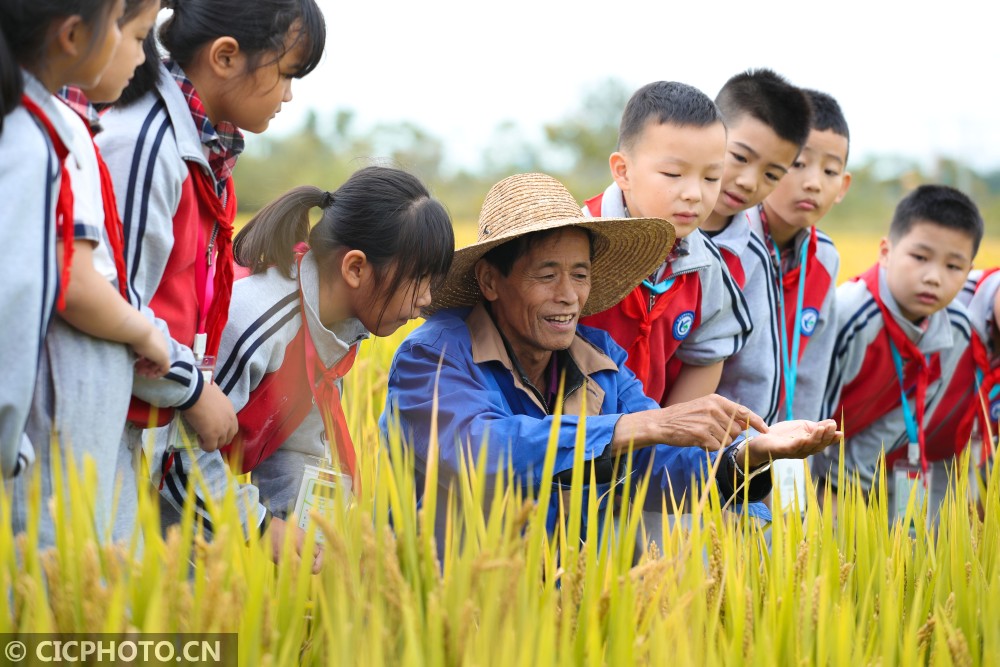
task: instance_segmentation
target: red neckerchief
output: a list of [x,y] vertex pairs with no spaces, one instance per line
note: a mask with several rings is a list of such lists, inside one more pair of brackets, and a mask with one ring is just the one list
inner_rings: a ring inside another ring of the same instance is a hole
[[662,316],[676,295],[682,292],[684,283],[691,273],[676,276],[675,281],[668,291],[656,297],[653,308],[649,308],[648,290],[641,285],[632,290],[621,303],[622,313],[634,321],[638,323],[638,334],[627,350],[628,365],[645,387],[648,383],[651,359],[650,343],[649,339],[653,323]]
[[[236,199],[231,178],[227,183],[225,203],[217,196],[212,179],[199,164],[191,163],[188,168],[198,200],[211,211],[218,225],[218,233],[215,239],[217,251],[214,284],[214,294],[204,327],[207,337],[206,354],[216,354],[223,329],[227,321],[234,277],[232,248],[233,228],[236,212]],[[202,293],[198,298],[205,298]]]
[[53,145],[61,170],[60,188],[56,206],[56,225],[62,229],[63,255],[63,263],[60,288],[57,305],[59,311],[64,311],[66,306],[65,297],[70,280],[74,238],[74,203],[70,175],[66,167],[66,160],[70,152],[55,130],[50,120],[38,105],[24,93],[21,100],[23,105],[44,127]]
[[917,369],[915,401],[916,405],[915,414],[918,436],[921,468],[926,472],[927,466],[924,426],[926,396],[930,375],[930,366],[926,357],[902,330],[882,300],[879,287],[879,264],[875,265],[860,276],[853,280],[863,280],[881,312],[883,319],[883,328],[890,341],[897,349],[903,361],[905,373],[915,363]]
[[328,441],[336,446],[337,456],[340,464],[345,467],[352,478],[356,495],[360,493],[360,479],[356,463],[356,452],[348,427],[336,382],[345,376],[354,364],[359,344],[352,345],[348,352],[330,368],[326,367],[316,349],[312,339],[306,314],[307,308],[305,297],[301,284],[301,266],[302,256],[299,256],[299,273],[302,327],[304,334],[305,364],[311,390],[321,415]]
[[112,178],[108,168],[95,142],[94,148],[99,170],[102,200],[104,210],[105,228],[108,236],[109,246],[116,270],[120,291],[123,297],[128,300],[128,290],[126,266],[124,252],[124,244],[123,225],[119,215]]

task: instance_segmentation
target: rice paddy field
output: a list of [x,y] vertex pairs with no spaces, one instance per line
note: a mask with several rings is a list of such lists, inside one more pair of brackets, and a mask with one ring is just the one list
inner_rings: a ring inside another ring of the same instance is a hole
[[[562,504],[564,529],[551,536],[544,529],[550,495],[542,492],[536,502],[502,479],[488,496],[482,468],[473,460],[450,495],[434,493],[436,470],[428,471],[429,494],[418,508],[410,462],[394,436],[387,448],[379,445],[377,421],[383,405],[388,365],[404,332],[366,343],[347,381],[344,402],[362,465],[361,496],[334,504],[330,515],[312,520],[305,549],[319,536],[323,541],[323,568],[316,576],[299,563],[289,543],[278,566],[255,534],[244,540],[232,494],[211,507],[219,531],[210,542],[200,536],[190,507],[180,525],[161,535],[154,489],[142,495],[134,542],[110,545],[93,528],[93,471],[72,466],[57,470],[55,509],[58,526],[57,547],[43,552],[33,547],[33,535],[11,535],[8,503],[0,501],[0,595],[9,603],[0,609],[0,633],[67,632],[114,633],[238,632],[240,665],[841,665],[988,665],[1000,662],[1000,475],[957,476],[939,515],[927,523],[913,501],[904,522],[891,522],[881,489],[867,498],[848,482],[835,492],[816,490],[827,508],[836,500],[836,518],[811,497],[804,515],[778,515],[768,527],[744,522],[723,509],[712,484],[691,501],[690,518],[665,525],[662,543],[648,549],[637,546],[644,527],[628,503],[645,497],[645,481],[604,524],[616,527],[597,535],[598,501],[576,489]],[[835,236],[842,258],[842,276],[856,275],[875,260],[878,236]],[[436,542],[431,519],[439,505],[447,508],[451,520],[442,543]],[[980,267],[1000,263],[1000,246],[988,243],[980,254]],[[474,226],[460,227],[459,246],[474,239]],[[584,475],[581,447],[574,475]]]

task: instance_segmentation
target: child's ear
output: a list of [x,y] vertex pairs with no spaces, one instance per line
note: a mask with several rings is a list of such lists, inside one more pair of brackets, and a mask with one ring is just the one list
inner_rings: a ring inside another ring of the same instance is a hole
[[59,22],[55,27],[55,41],[59,48],[67,55],[74,57],[83,54],[88,46],[86,41],[90,35],[80,15],[72,15]]
[[847,193],[851,184],[852,176],[850,172],[844,172],[843,178],[840,190],[834,201],[835,203],[839,203],[843,200]]
[[224,36],[216,39],[207,46],[207,64],[214,74],[221,79],[230,79],[242,75],[245,71],[245,57],[237,40],[230,36]]
[[496,274],[496,269],[487,261],[480,259],[476,264],[474,268],[474,272],[481,291],[485,299],[491,302],[497,300],[498,296],[495,284]]
[[889,255],[892,247],[891,242],[888,237],[884,237],[880,240],[879,247],[879,253],[878,262],[883,268],[887,267]]
[[609,159],[609,164],[612,176],[615,182],[624,193],[630,189],[629,182],[629,167],[627,157],[620,151],[613,152]]
[[354,289],[358,289],[363,284],[365,273],[371,268],[368,266],[367,257],[363,251],[356,249],[352,249],[345,253],[341,261],[341,277],[348,286]]

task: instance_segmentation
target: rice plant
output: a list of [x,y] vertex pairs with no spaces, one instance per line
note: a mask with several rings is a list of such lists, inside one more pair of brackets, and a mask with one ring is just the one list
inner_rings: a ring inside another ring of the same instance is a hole
[[[209,507],[219,532],[205,540],[190,506],[178,525],[161,535],[155,488],[141,495],[135,538],[130,544],[109,544],[93,521],[93,470],[56,460],[52,505],[57,526],[56,547],[42,552],[34,547],[34,524],[22,535],[11,535],[9,503],[0,498],[0,587],[9,604],[0,614],[0,632],[238,632],[240,665],[443,665],[810,664],[839,665],[894,664],[963,665],[996,664],[1000,656],[1000,478],[985,471],[981,479],[957,465],[950,493],[935,521],[923,521],[925,509],[912,502],[904,522],[890,521],[883,484],[868,496],[849,481],[835,491],[811,487],[804,514],[779,514],[769,526],[746,522],[724,508],[712,484],[684,504],[690,511],[682,520],[666,515],[660,542],[647,547],[638,508],[650,491],[642,479],[619,502],[605,502],[576,485],[569,494],[529,493],[510,474],[488,479],[483,460],[469,460],[450,493],[437,492],[438,471],[432,459],[419,505],[412,458],[396,433],[380,445],[376,422],[384,401],[386,370],[397,339],[368,342],[347,382],[344,406],[361,452],[362,494],[335,504],[331,515],[311,520],[305,553],[323,536],[323,570],[316,576],[298,562],[290,542],[276,566],[258,535],[243,535],[233,494]],[[556,502],[563,517],[553,535],[545,531],[550,502]],[[581,481],[585,466],[580,446],[573,474]],[[540,479],[551,479],[553,451],[551,447]],[[670,510],[669,500],[650,499]]]

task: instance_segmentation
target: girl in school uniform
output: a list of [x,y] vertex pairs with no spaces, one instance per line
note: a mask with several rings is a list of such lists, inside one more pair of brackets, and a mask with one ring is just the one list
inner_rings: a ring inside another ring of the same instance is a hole
[[[368,167],[355,173],[333,194],[307,185],[292,190],[265,207],[236,237],[235,254],[241,272],[250,275],[235,282],[229,321],[221,339],[216,379],[238,412],[240,433],[226,454],[242,463],[242,472],[252,472],[253,484],[240,486],[238,500],[257,508],[256,526],[268,526],[275,555],[279,554],[287,516],[294,505],[306,465],[321,467],[327,458],[358,486],[357,458],[340,404],[341,379],[352,365],[359,343],[370,335],[389,336],[431,302],[431,284],[447,274],[454,252],[454,236],[447,212],[414,176],[394,168]],[[199,451],[196,462],[208,488],[197,488],[197,510],[209,526],[204,493],[221,494],[227,485],[227,464],[220,453]],[[178,452],[164,479],[162,496],[177,511],[184,505],[191,462],[188,452]],[[309,214],[314,208],[321,211],[320,221],[310,231]],[[302,529],[295,526],[297,544],[301,547]]]
[[[59,111],[76,133],[74,153],[80,155],[79,168],[70,167],[74,193],[76,229],[70,299],[79,291],[105,303],[114,303],[153,337],[157,344],[156,362],[141,358],[135,371],[156,378],[169,371],[169,355],[166,338],[152,322],[129,304],[121,224],[110,174],[92,139],[100,130],[100,119],[91,102],[108,104],[117,100],[138,65],[144,60],[143,41],[154,25],[159,9],[159,0],[126,0],[118,25],[122,36],[109,64],[95,85],[61,89]],[[52,361],[53,383],[58,399],[53,420],[61,441],[69,443],[77,455],[90,454],[97,466],[96,526],[102,535],[109,532],[113,539],[128,539],[132,533],[138,492],[129,449],[120,445],[133,385],[133,358],[124,345],[87,334],[56,320],[45,342]],[[107,317],[110,327],[125,318]],[[151,375],[149,365],[156,367]]]
[[[45,8],[26,4],[6,8],[4,31],[25,30],[12,47],[24,68],[25,92],[22,103],[45,128],[56,153],[56,164],[60,173],[55,216],[55,257],[61,270],[56,316],[47,325],[37,359],[39,366],[25,432],[40,462],[43,498],[53,494],[50,458],[53,445],[63,450],[63,458],[80,466],[89,456],[97,471],[96,521],[102,532],[110,521],[117,448],[116,438],[99,430],[115,407],[116,389],[123,423],[132,373],[129,346],[141,357],[138,372],[153,377],[166,373],[168,358],[165,338],[94,268],[93,247],[101,239],[102,205],[94,196],[100,192],[97,166],[88,130],[66,106],[58,102],[52,93],[66,84],[96,85],[121,42],[118,23],[123,8],[120,1],[101,4],[79,2],[81,14],[39,16]],[[13,488],[12,516],[15,531],[24,530],[28,521],[27,480],[21,479]],[[48,502],[42,502],[38,521],[40,546],[50,546],[55,540]],[[95,384],[95,373],[103,380]]]
[[120,102],[102,116],[103,131],[96,139],[112,177],[124,230],[127,269],[131,302],[155,317],[160,328],[170,336],[170,369],[164,379],[135,378],[129,422],[123,437],[135,460],[141,450],[142,429],[167,425],[177,411],[194,430],[204,448],[212,450],[230,441],[238,429],[234,410],[226,396],[200,367],[205,356],[215,355],[228,315],[233,278],[231,245],[236,204],[232,170],[243,147],[242,131],[263,132],[282,104],[291,100],[291,81],[312,72],[322,55],[326,38],[324,19],[314,0],[170,0],[171,15],[157,32],[168,58],[151,60],[139,70]]

